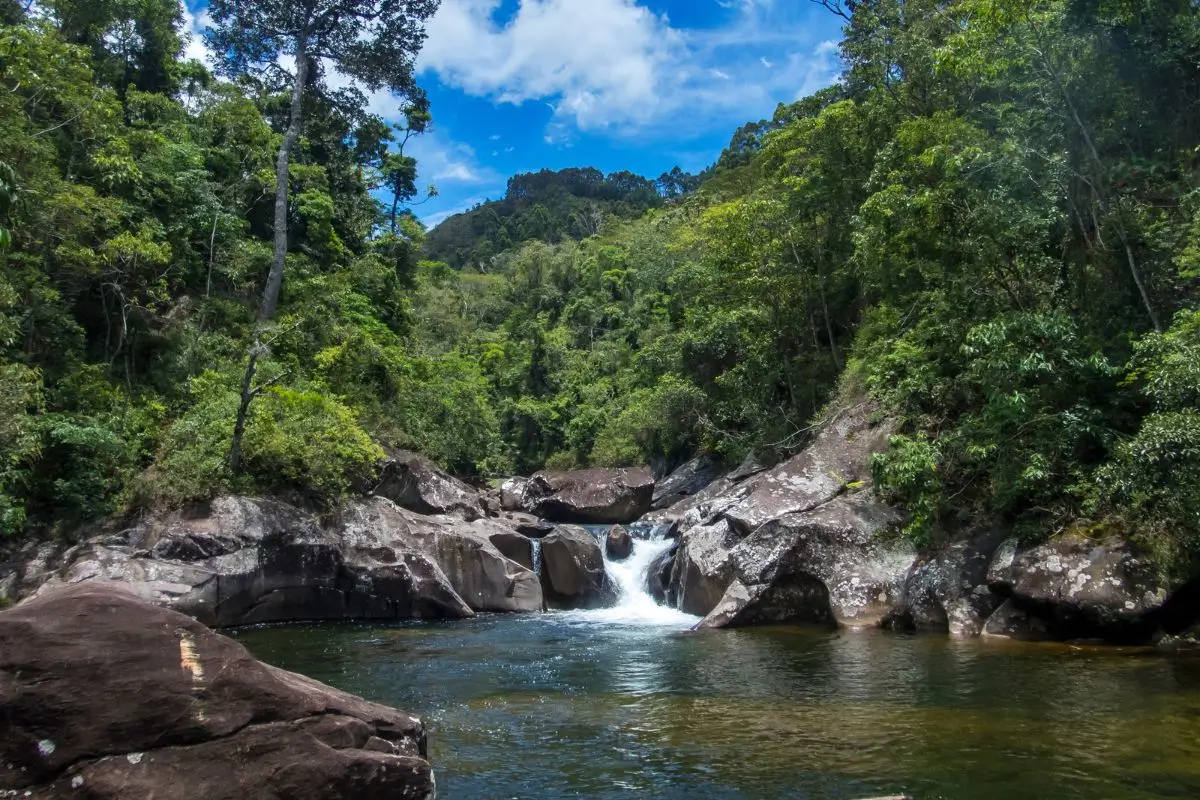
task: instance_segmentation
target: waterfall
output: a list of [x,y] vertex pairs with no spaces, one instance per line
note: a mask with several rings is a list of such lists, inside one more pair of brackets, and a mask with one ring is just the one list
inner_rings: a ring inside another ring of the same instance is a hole
[[[633,551],[629,557],[621,561],[610,561],[605,552],[605,568],[618,590],[618,597],[615,607],[574,613],[572,614],[595,622],[634,626],[653,626],[689,628],[699,619],[670,607],[660,605],[646,592],[646,581],[649,565],[661,554],[672,546],[673,541],[665,537],[670,526],[659,525],[651,526],[635,524],[627,527],[633,538]],[[601,541],[601,548],[611,526],[587,526]]]
[[531,538],[532,566],[532,571],[541,581],[542,553],[542,541],[538,538]]

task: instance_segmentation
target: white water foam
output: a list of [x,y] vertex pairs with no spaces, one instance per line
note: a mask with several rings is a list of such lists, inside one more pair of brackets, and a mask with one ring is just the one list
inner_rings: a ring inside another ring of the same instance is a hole
[[646,580],[649,566],[658,556],[670,548],[674,542],[662,535],[666,527],[652,532],[649,539],[634,538],[632,555],[621,561],[610,561],[605,554],[605,567],[619,591],[617,604],[609,608],[565,613],[570,619],[595,623],[628,626],[673,628],[681,630],[691,629],[700,618],[667,606],[660,605],[646,592]]

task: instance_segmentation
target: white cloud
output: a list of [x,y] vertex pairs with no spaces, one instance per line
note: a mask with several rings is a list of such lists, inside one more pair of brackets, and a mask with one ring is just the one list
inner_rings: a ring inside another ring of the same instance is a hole
[[816,56],[831,57],[837,54],[839,49],[839,46],[837,42],[831,40],[821,41],[815,51]]
[[501,28],[491,19],[502,0],[446,0],[427,28],[428,38],[420,57],[420,66],[472,94],[493,97],[499,102],[520,103],[530,100],[552,98],[556,115],[574,120],[581,128],[592,129],[648,119],[654,115],[663,89],[662,76],[681,40],[664,20],[630,0],[523,0],[515,16]]
[[425,134],[411,139],[405,152],[418,160],[419,179],[422,184],[430,183],[437,184],[449,183],[468,184],[480,184],[502,182],[501,176],[490,168],[479,163],[475,150],[467,144],[455,141],[444,131],[433,129]]
[[[653,13],[637,0],[520,0],[516,9],[503,23],[496,20],[504,0],[445,0],[428,26],[428,38],[419,61],[419,68],[470,94],[503,103],[548,102],[554,112],[544,137],[549,144],[568,145],[576,130],[634,135],[669,125],[678,136],[736,123],[772,108],[776,102],[793,100],[798,90],[808,93],[829,83],[836,76],[835,55],[821,39],[837,27],[826,19],[814,26],[812,5],[788,0],[721,0],[730,18],[725,26],[694,30],[673,27],[666,16]],[[764,80],[762,68],[779,66]],[[731,93],[729,81],[739,88]]]
[[184,18],[184,31],[188,36],[184,51],[184,58],[197,60],[211,66],[213,61],[203,33],[211,25],[211,19],[207,7],[193,11],[189,8],[187,3],[181,0],[181,4]]
[[463,203],[453,208],[435,212],[420,217],[421,221],[427,228],[432,229],[445,220],[450,217],[470,210],[481,203],[486,202],[489,198],[483,195],[478,195],[466,199]]

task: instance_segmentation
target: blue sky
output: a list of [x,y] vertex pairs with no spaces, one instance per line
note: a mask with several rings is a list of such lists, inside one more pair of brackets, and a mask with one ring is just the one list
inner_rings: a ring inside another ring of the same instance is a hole
[[[430,225],[486,199],[501,197],[509,175],[544,168],[595,166],[606,172],[627,169],[653,178],[677,164],[694,173],[714,161],[738,125],[770,115],[778,102],[790,102],[833,82],[838,70],[836,49],[841,20],[809,0],[445,0],[428,27],[428,38],[419,61],[419,81],[429,94],[435,123],[429,133],[409,143],[409,153],[419,159],[421,185],[436,184],[440,196],[414,210]],[[372,109],[389,119],[397,116],[397,101],[381,94],[372,98]],[[188,0],[195,29],[203,29],[203,2]],[[194,55],[202,55],[202,44],[197,36]]]

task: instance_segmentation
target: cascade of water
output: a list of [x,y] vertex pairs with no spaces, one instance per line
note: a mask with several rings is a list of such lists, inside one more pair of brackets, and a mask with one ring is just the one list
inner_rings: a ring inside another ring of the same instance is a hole
[[[597,622],[645,626],[689,627],[699,619],[670,607],[660,605],[646,592],[646,580],[649,566],[658,556],[671,547],[673,542],[665,536],[670,526],[636,527],[630,526],[629,530],[633,536],[633,551],[629,557],[620,561],[612,561],[605,555],[605,568],[618,590],[617,604],[613,607],[580,613]],[[599,526],[589,526],[597,537],[602,536]],[[609,530],[605,526],[604,535]]]
[[532,559],[532,572],[540,578],[542,563],[542,541],[537,538],[531,539]]

